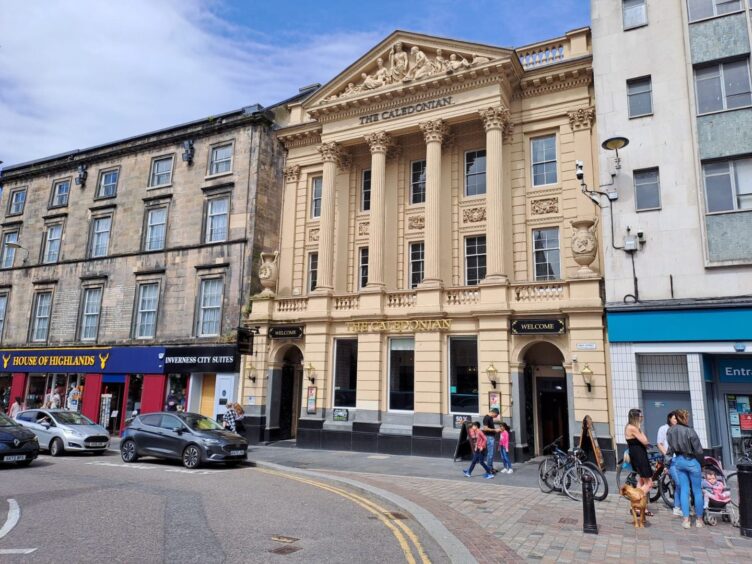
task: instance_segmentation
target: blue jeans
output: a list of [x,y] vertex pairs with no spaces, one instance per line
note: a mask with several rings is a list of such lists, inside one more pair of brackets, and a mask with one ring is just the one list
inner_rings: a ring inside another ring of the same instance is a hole
[[684,519],[689,518],[690,512],[690,486],[694,497],[695,513],[698,519],[702,519],[704,508],[704,500],[702,490],[702,473],[700,463],[695,459],[690,459],[683,456],[677,456],[672,465],[676,465],[676,472],[679,478],[681,507]]
[[500,452],[503,465],[504,469],[511,469],[512,466],[507,449],[502,446],[500,446]]
[[484,469],[487,473],[491,474],[491,469],[489,468],[484,460],[484,455],[483,451],[474,451],[472,460],[470,466],[467,471],[471,475],[475,466],[478,462]]
[[487,453],[486,462],[487,466],[493,469],[494,450],[495,444],[495,436],[486,436],[487,442]]
[[669,475],[673,481],[675,490],[674,491],[674,508],[681,508],[680,495],[681,497],[681,488],[678,475],[676,468],[676,457],[674,457],[671,462],[668,468]]

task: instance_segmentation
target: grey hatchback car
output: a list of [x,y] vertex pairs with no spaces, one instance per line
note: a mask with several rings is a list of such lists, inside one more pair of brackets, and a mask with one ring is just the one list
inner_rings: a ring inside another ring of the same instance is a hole
[[48,450],[52,456],[59,456],[66,451],[72,451],[102,453],[107,450],[110,440],[107,430],[80,413],[73,411],[58,409],[35,409],[19,412],[15,418],[18,423],[34,432],[38,439],[40,450]]
[[246,459],[248,446],[247,440],[235,433],[224,429],[215,421],[199,414],[178,412],[159,412],[140,415],[133,419],[122,433],[120,449],[123,461],[127,463],[134,462],[141,456],[151,456],[162,458],[180,460],[186,468],[192,469],[208,462],[223,462],[231,465],[238,464]]

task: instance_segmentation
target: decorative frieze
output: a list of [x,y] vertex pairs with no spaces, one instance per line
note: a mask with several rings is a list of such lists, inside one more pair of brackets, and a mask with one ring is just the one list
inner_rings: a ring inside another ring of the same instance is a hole
[[531,201],[531,215],[542,215],[555,213],[559,213],[559,205],[558,198],[547,198]]
[[369,233],[369,223],[370,222],[366,221],[364,222],[360,222],[358,225],[358,236],[367,236]]
[[425,215],[414,215],[408,217],[408,230],[423,230],[425,227]]
[[568,112],[571,130],[591,129],[595,116],[595,109],[591,107],[589,108],[580,108],[576,110]]
[[482,222],[486,220],[486,207],[474,207],[470,208],[463,209],[463,223],[475,223]]
[[309,234],[308,238],[309,242],[317,242],[319,239],[320,228],[313,228],[309,230]]

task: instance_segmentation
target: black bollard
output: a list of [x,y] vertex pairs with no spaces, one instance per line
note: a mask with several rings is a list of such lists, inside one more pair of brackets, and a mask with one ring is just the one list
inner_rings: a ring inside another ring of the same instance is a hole
[[739,504],[740,532],[741,536],[752,537],[752,464],[746,463],[741,463],[737,465],[737,472]]
[[582,478],[583,498],[583,533],[598,534],[598,527],[596,519],[594,500],[593,485],[594,479],[590,472],[584,472]]

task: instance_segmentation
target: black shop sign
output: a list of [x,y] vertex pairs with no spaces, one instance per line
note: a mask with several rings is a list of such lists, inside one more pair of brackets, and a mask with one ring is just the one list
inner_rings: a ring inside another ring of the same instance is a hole
[[211,372],[237,372],[239,356],[236,346],[230,345],[221,346],[203,346],[165,347],[164,368],[164,373]]
[[563,334],[566,330],[565,320],[560,318],[556,319],[516,319],[511,322],[511,330],[512,334],[519,335],[544,334]]
[[271,326],[268,331],[268,336],[273,339],[300,339],[304,336],[303,326],[285,325],[287,326]]

